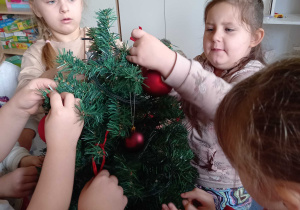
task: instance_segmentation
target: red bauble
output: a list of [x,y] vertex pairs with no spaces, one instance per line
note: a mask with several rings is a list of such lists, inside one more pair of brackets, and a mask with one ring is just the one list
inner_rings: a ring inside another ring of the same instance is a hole
[[144,143],[144,139],[143,134],[142,134],[138,132],[133,132],[131,136],[127,138],[126,137],[125,143],[125,147],[130,151],[137,151],[141,149],[142,147],[143,149]]
[[47,116],[46,114],[40,121],[38,127],[38,132],[41,139],[46,143],[45,134],[45,120]]
[[167,95],[172,89],[173,88],[163,82],[161,75],[158,71],[150,70],[146,71],[144,71],[143,76],[146,77],[144,81],[143,90],[149,94],[153,96],[160,96]]

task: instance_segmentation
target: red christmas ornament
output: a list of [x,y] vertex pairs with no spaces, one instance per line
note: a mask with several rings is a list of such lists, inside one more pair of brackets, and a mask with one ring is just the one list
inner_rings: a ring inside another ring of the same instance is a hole
[[125,143],[125,147],[130,151],[137,151],[141,149],[142,147],[143,149],[144,143],[144,139],[143,134],[134,131],[131,135],[130,137],[126,138]]
[[45,120],[47,116],[46,114],[40,121],[38,127],[38,132],[41,139],[46,143],[45,134]]
[[173,88],[163,82],[161,75],[158,71],[150,70],[146,71],[144,71],[143,76],[146,77],[144,81],[143,90],[149,94],[153,96],[160,96],[167,95],[172,89]]

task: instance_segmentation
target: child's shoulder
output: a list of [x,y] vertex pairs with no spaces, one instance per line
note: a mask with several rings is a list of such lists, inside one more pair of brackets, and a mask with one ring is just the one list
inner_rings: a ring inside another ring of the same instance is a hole
[[44,39],[40,39],[38,40],[27,49],[24,54],[26,55],[26,53],[34,54],[36,53],[40,54],[42,51],[42,49],[45,44],[45,40]]
[[264,68],[265,66],[260,61],[256,60],[250,60],[243,68],[239,70],[232,74],[230,81],[234,81],[236,82],[248,77]]

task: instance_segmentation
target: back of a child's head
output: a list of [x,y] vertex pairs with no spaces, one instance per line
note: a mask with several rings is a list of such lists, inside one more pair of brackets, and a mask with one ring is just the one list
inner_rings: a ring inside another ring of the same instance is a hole
[[216,114],[215,122],[215,126],[220,145],[231,163],[239,172],[243,171],[253,178],[253,182],[262,186],[266,186],[274,181],[280,180],[300,183],[300,81],[300,58],[289,58],[277,62],[271,65],[245,80],[237,84],[225,97],[221,103]]
[[[217,4],[225,2],[226,3],[228,3],[232,5],[238,9],[239,15],[241,17],[241,21],[250,31],[253,35],[258,29],[262,28],[263,24],[264,10],[264,5],[263,0],[211,0],[206,6],[204,14],[204,21],[206,22],[207,17],[208,13],[212,7],[213,7]],[[263,54],[261,44],[256,45],[258,46],[253,47],[247,60],[258,60],[264,64],[265,64],[265,60]]]

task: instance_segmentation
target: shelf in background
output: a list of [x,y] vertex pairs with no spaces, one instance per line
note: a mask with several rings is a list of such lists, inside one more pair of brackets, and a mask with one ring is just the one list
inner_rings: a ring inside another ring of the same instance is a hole
[[27,50],[23,49],[19,49],[13,48],[15,49],[3,49],[4,54],[15,55],[23,55],[23,53]]
[[265,16],[264,21],[263,23],[266,24],[273,24],[290,25],[300,25],[300,14],[287,14],[282,18],[266,17]]
[[32,9],[25,9],[25,8],[23,9],[19,8],[21,9],[17,9],[7,8],[5,4],[0,4],[0,14],[11,14],[26,15],[31,15],[33,14],[31,10]]

